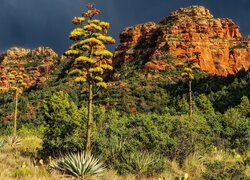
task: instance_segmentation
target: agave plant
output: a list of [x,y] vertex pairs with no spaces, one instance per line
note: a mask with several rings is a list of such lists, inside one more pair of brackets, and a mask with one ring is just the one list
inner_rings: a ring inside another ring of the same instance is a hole
[[20,144],[21,140],[21,138],[16,135],[11,135],[6,137],[6,141],[11,147],[15,147],[13,146]]
[[52,170],[58,170],[66,174],[79,178],[83,178],[87,176],[100,175],[104,170],[103,163],[101,162],[90,154],[88,154],[84,152],[80,152],[78,153],[74,153],[76,154],[71,153],[63,157],[56,161],[50,163],[49,168]]
[[4,138],[0,137],[0,147],[4,146],[6,142]]
[[130,173],[135,174],[138,179],[139,179],[144,176],[153,176],[155,172],[156,174],[159,173],[163,172],[165,168],[165,164],[164,159],[160,156],[156,155],[156,154],[145,151],[138,151],[130,152],[130,153],[125,150],[121,150],[117,158],[118,162],[118,173],[122,174],[126,173]]

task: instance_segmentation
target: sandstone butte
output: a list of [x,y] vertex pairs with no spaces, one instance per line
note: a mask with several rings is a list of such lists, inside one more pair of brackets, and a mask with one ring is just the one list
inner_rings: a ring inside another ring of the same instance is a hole
[[[5,52],[0,55],[0,64],[5,66],[6,67],[2,70],[5,74],[9,71],[10,65],[11,64],[23,64],[23,65],[34,62],[34,59],[30,58],[27,55],[39,56],[43,58],[37,67],[32,64],[26,68],[26,72],[28,75],[28,82],[27,80],[28,87],[34,86],[38,86],[45,82],[46,80],[50,78],[50,74],[54,71],[54,66],[55,58],[59,59],[58,55],[50,48],[48,47],[39,47],[32,50],[23,48],[21,47],[12,47]],[[9,84],[4,82],[2,86],[3,87],[5,92],[9,89],[8,85]],[[60,56],[61,60],[63,60],[64,56]],[[25,58],[22,57],[27,57]]]
[[186,61],[189,58],[195,58],[196,63],[200,65],[201,69],[207,72],[225,76],[229,74],[234,74],[243,69],[248,70],[250,65],[250,36],[244,39],[239,31],[239,26],[235,25],[232,20],[224,18],[214,18],[212,14],[210,14],[209,10],[202,6],[191,6],[186,8],[181,8],[171,13],[167,17],[160,20],[158,24],[151,22],[130,27],[124,29],[120,36],[120,43],[117,47],[114,54],[113,63],[114,68],[117,69],[121,68],[124,63],[128,61],[134,61],[140,57],[144,58],[142,65],[143,71],[164,71],[166,66],[174,68],[174,63]]

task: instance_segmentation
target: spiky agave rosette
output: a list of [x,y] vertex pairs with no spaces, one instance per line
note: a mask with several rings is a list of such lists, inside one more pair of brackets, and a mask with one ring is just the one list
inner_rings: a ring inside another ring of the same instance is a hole
[[83,178],[87,176],[101,175],[101,174],[105,169],[102,162],[101,162],[96,158],[92,155],[88,153],[82,152],[78,152],[80,153],[70,153],[65,156],[61,158],[56,161],[54,161],[49,164],[49,168],[52,170],[57,170],[62,172],[68,175],[73,176],[79,178]]

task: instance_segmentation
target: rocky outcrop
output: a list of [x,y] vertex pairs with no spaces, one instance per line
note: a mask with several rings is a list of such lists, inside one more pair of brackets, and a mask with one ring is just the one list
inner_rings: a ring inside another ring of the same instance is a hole
[[54,57],[58,57],[58,53],[57,55],[50,47],[38,47],[34,49],[31,51],[31,53],[32,55],[39,56],[43,55],[44,56],[52,58]]
[[39,47],[33,50],[32,50],[27,49],[14,47],[9,49],[4,53],[0,55],[2,63],[1,61],[0,64],[1,64],[0,71],[0,83],[1,81],[0,87],[4,87],[4,91],[7,91],[9,87],[6,79],[2,78],[4,75],[9,73],[11,68],[15,68],[19,69],[21,67],[25,66],[25,70],[28,77],[26,81],[28,87],[34,86],[38,86],[40,85],[50,78],[50,73],[51,75],[54,71],[55,67],[54,62],[55,62],[54,58],[58,58],[59,59],[58,55],[50,48],[48,47]]
[[9,49],[8,49],[5,54],[6,57],[5,58],[11,59],[18,58],[24,56],[25,56],[32,51],[30,49],[26,49],[21,47],[13,47]]
[[250,37],[242,38],[242,37],[239,31],[239,26],[235,25],[232,20],[224,18],[214,18],[206,8],[201,6],[191,6],[186,8],[182,8],[169,14],[169,16],[160,20],[158,24],[152,23],[153,22],[132,26],[134,27],[125,28],[120,35],[120,43],[116,49],[114,55],[113,64],[115,68],[121,68],[124,62],[138,60],[140,57],[143,61],[142,67],[144,71],[150,71],[163,70],[164,63],[169,62],[169,64],[186,61],[190,57],[195,58],[196,63],[200,65],[202,70],[203,70],[220,75],[234,74],[243,68],[247,70],[250,66]]

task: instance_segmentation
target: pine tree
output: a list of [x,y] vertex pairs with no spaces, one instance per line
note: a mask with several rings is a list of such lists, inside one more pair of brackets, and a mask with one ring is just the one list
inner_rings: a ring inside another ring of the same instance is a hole
[[109,65],[108,60],[114,55],[106,49],[104,45],[110,44],[114,44],[115,40],[111,36],[107,36],[107,31],[109,28],[109,23],[93,18],[100,13],[100,10],[96,9],[94,4],[87,4],[87,12],[83,12],[81,17],[76,17],[72,20],[73,24],[81,26],[73,30],[70,34],[69,38],[77,43],[72,44],[69,50],[65,52],[65,55],[70,56],[74,59],[73,66],[76,68],[69,72],[69,75],[76,75],[75,81],[79,83],[87,83],[89,89],[83,89],[83,91],[88,92],[88,124],[87,128],[86,151],[90,153],[91,146],[93,118],[93,108],[92,110],[93,102],[93,88],[94,86],[102,88],[106,88],[107,86],[103,79],[103,74],[105,70],[113,70],[112,66]]

